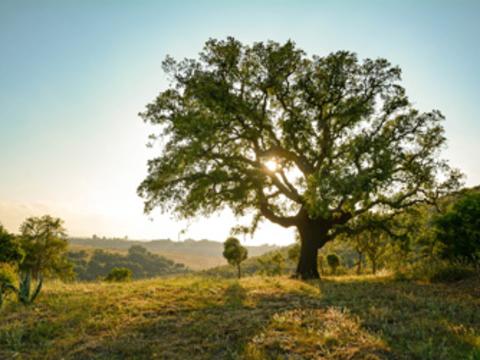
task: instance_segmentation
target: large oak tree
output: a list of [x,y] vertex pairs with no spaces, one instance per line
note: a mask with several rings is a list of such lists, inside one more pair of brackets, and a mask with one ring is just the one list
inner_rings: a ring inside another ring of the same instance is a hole
[[187,59],[178,62],[168,56],[163,66],[170,79],[170,85],[140,114],[145,121],[158,126],[159,131],[151,136],[152,144],[160,143],[159,156],[149,161],[148,175],[137,190],[144,200],[147,213],[157,207],[187,217],[215,212],[228,205],[236,215],[254,214],[250,231],[254,230],[262,218],[285,227],[296,227],[301,237],[301,252],[296,274],[303,278],[317,278],[317,250],[350,227],[353,219],[365,213],[379,211],[392,216],[400,210],[421,202],[431,201],[457,185],[460,175],[437,156],[445,140],[441,114],[438,110],[422,113],[413,108],[400,84],[400,69],[384,59],[359,61],[353,52],[340,51],[324,57],[308,56],[291,41],[281,44],[275,42],[257,43],[247,46],[232,38],[224,40],[209,40],[197,59]]

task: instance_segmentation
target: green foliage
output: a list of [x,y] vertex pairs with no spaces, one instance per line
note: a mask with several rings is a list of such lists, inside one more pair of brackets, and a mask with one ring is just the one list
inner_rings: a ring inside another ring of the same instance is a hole
[[25,254],[25,257],[20,265],[21,272],[28,273],[37,280],[40,276],[55,277],[66,279],[73,277],[72,266],[68,261],[66,255],[68,245],[66,231],[60,218],[54,218],[48,215],[41,217],[35,217],[27,218],[20,227],[20,244]]
[[369,230],[353,236],[352,235],[351,240],[355,249],[362,254],[366,254],[371,264],[372,268],[372,273],[375,274],[378,268],[379,262],[388,250],[388,246],[391,241],[386,234],[379,231]]
[[20,263],[23,259],[24,254],[22,250],[18,241],[13,234],[10,234],[0,223],[0,263]]
[[122,267],[129,268],[132,272],[132,277],[135,279],[149,278],[159,276],[184,273],[189,271],[183,264],[176,263],[162,256],[151,253],[145,248],[139,245],[135,245],[130,247],[126,255],[102,250],[96,250],[90,255],[84,250],[75,252],[71,250],[68,254],[69,260],[73,263],[74,269],[77,279],[89,281],[105,277],[113,268]]
[[282,275],[284,271],[285,267],[285,259],[281,252],[276,251],[268,256],[265,256],[258,258],[259,263],[261,267],[260,270],[260,274],[268,276],[275,276]]
[[240,241],[237,238],[231,237],[224,242],[224,248],[223,255],[229,264],[237,267],[238,271],[238,277],[241,278],[241,263],[247,259],[248,253],[247,249],[241,245]]
[[287,257],[290,261],[297,262],[300,257],[300,248],[301,248],[299,243],[295,243],[294,245],[290,246],[288,250]]
[[[280,257],[284,260],[281,262],[282,274],[294,272],[296,267],[296,260],[292,260],[288,258],[288,246],[280,249],[267,252],[259,256],[251,257],[247,258],[241,265],[243,275],[265,275],[271,272],[269,269],[277,266],[271,260],[275,255],[276,253],[280,253]],[[238,277],[238,271],[229,265],[224,265],[211,268],[204,271],[201,273],[210,276],[226,278]]]
[[16,289],[15,285],[16,279],[16,274],[12,266],[5,264],[0,264],[0,309],[4,302],[6,297],[11,293],[16,293]]
[[467,279],[474,277],[478,275],[474,269],[466,264],[458,263],[448,263],[438,267],[429,275],[429,280],[432,282],[439,282],[450,283],[459,281]]
[[480,193],[468,193],[461,198],[453,203],[449,208],[445,214],[440,215],[435,219],[434,224],[436,232],[436,237],[443,245],[441,252],[441,256],[446,259],[467,261],[471,263],[480,263]]
[[29,305],[33,303],[39,294],[42,288],[43,284],[43,276],[41,275],[37,278],[37,282],[34,288],[33,293],[31,288],[32,284],[32,273],[28,271],[23,274],[20,282],[18,290],[18,295],[19,301],[25,305]]
[[[328,215],[343,198],[341,210],[351,211],[357,206],[370,205],[371,201],[396,208],[436,187],[448,186],[435,182],[435,173],[444,171],[452,177],[452,182],[458,179],[458,174],[450,174],[447,164],[435,158],[437,150],[445,141],[440,123],[443,117],[438,111],[422,114],[412,108],[403,88],[399,84],[401,70],[383,59],[359,61],[354,53],[342,51],[323,57],[310,58],[290,40],[284,44],[269,42],[247,46],[232,38],[222,41],[212,39],[207,42],[198,60],[193,59],[177,62],[169,56],[164,63],[164,69],[172,80],[172,86],[160,94],[141,115],[145,120],[161,127],[161,133],[151,137],[167,141],[161,156],[150,162],[149,175],[139,188],[139,193],[146,198],[146,209],[171,206],[182,215],[189,216],[201,211],[211,212],[228,203],[238,214],[249,208],[260,211],[260,215],[273,218],[257,204],[264,204],[274,212],[280,212],[272,206],[282,196],[307,208],[312,218]],[[282,170],[299,169],[299,189],[293,190],[293,181],[279,180]],[[273,157],[280,166],[278,174],[265,168],[262,161]],[[278,189],[279,195],[265,198],[259,189]],[[404,185],[400,179],[411,177]],[[377,196],[366,200],[369,193]],[[343,141],[334,141],[341,136]],[[327,161],[334,156],[336,161]],[[412,192],[411,183],[416,185]],[[387,196],[395,188],[392,196]]]
[[337,267],[340,265],[340,261],[339,257],[335,254],[328,254],[326,257],[327,262],[329,266],[331,269],[332,274],[336,274]]
[[[22,224],[20,228],[20,246],[25,255],[19,266],[20,274],[20,281],[18,291],[18,297],[20,302],[27,305],[33,303],[41,291],[44,277],[59,277],[63,279],[69,279],[73,277],[72,264],[66,259],[66,254],[68,243],[66,237],[66,233],[61,219],[46,215],[42,217],[35,217],[27,218]],[[36,282],[32,292],[32,284]]]
[[[150,136],[151,141],[161,143],[159,156],[149,161],[148,175],[138,188],[139,195],[144,198],[146,213],[157,207],[185,217],[211,213],[229,206],[236,215],[253,214],[252,225],[243,231],[253,233],[263,218],[285,227],[296,227],[303,236],[302,243],[315,251],[341,234],[352,230],[355,218],[380,207],[389,213],[434,199],[460,186],[461,173],[450,168],[447,162],[439,158],[439,150],[446,140],[441,122],[445,119],[439,111],[421,113],[413,107],[400,83],[401,71],[384,59],[366,59],[361,62],[353,52],[340,51],[324,56],[308,56],[291,41],[281,44],[271,41],[245,45],[231,37],[224,40],[208,39],[198,58],[178,62],[167,56],[163,68],[171,80],[171,86],[160,93],[141,115],[144,121],[157,126],[158,132]],[[317,274],[313,261],[303,261],[300,275],[303,279]]]
[[111,270],[106,277],[105,280],[111,282],[121,282],[130,281],[132,278],[132,272],[130,269],[122,267],[116,267]]

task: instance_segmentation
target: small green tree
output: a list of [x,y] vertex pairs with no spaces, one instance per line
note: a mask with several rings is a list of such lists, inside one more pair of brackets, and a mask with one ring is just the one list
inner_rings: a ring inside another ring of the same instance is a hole
[[326,260],[327,258],[327,262],[331,269],[332,274],[336,274],[337,267],[340,265],[340,261],[338,256],[335,254],[328,254]]
[[387,234],[380,229],[370,229],[351,237],[351,243],[359,256],[357,266],[357,274],[360,274],[361,270],[362,256],[365,254],[368,258],[372,267],[372,273],[376,274],[379,265],[379,261],[383,258],[388,248],[389,240]]
[[106,281],[113,282],[123,282],[130,281],[132,278],[132,272],[130,269],[123,267],[114,267],[108,274],[105,279]]
[[350,237],[348,240],[350,244],[355,251],[357,255],[358,258],[356,264],[356,271],[357,275],[360,275],[362,271],[362,266],[364,261],[365,245],[364,247],[363,237],[362,237],[358,234],[355,235]]
[[231,237],[225,241],[223,255],[226,259],[230,265],[237,267],[238,273],[238,278],[241,278],[241,264],[246,258],[247,260],[248,253],[247,249],[241,245],[239,240],[237,238]]
[[480,260],[480,193],[471,193],[465,195],[457,201],[448,209],[446,213],[437,217],[434,222],[434,226],[436,231],[436,237],[443,245],[440,254],[443,258],[451,260],[461,260],[477,264]]
[[[65,279],[73,277],[73,268],[67,257],[67,249],[68,245],[66,232],[61,219],[46,215],[42,217],[31,217],[26,219],[20,228],[20,244],[25,256],[19,267],[21,275],[19,290],[19,299],[22,303],[27,304],[32,303],[41,291],[44,277],[59,277]],[[31,291],[32,281],[37,282],[33,293]]]

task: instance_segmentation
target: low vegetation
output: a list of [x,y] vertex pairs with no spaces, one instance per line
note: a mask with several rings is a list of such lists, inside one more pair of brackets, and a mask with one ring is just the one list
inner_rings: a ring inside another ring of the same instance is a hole
[[[2,272],[0,279],[0,305],[2,305],[4,296],[8,292],[15,293],[19,302],[28,305],[33,303],[42,289],[44,278],[60,278],[65,280],[73,278],[72,265],[66,257],[66,251],[68,244],[66,238],[66,232],[61,219],[47,215],[40,217],[31,217],[26,219],[20,227],[20,236],[9,233],[0,225],[0,249],[4,251],[0,252],[0,265]],[[18,286],[13,280],[14,276],[18,277]]]
[[122,267],[118,268],[113,268],[108,274],[105,279],[106,281],[115,282],[122,282],[131,281],[132,277],[132,273],[130,269],[126,268],[120,268]]
[[480,291],[477,278],[452,285],[392,281],[389,277],[360,276],[326,277],[320,282],[304,282],[283,277],[248,277],[241,280],[186,276],[176,278],[144,280],[127,283],[83,283],[79,284],[47,283],[34,307],[26,307],[10,302],[0,316],[0,358],[57,359],[187,359],[194,353],[196,359],[397,359],[478,359],[480,355]]

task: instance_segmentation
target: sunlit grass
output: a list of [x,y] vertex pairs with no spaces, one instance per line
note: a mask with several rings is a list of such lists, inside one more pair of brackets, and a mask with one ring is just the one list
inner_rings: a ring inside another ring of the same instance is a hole
[[11,302],[0,314],[0,358],[102,359],[149,358],[170,359],[389,359],[477,359],[480,354],[480,304],[477,278],[460,286],[431,285],[406,282],[392,282],[388,276],[334,277],[308,283],[284,277],[251,277],[240,280],[223,280],[192,276],[138,281],[119,284],[95,283],[64,284],[57,282],[48,283],[37,304],[28,308]]

